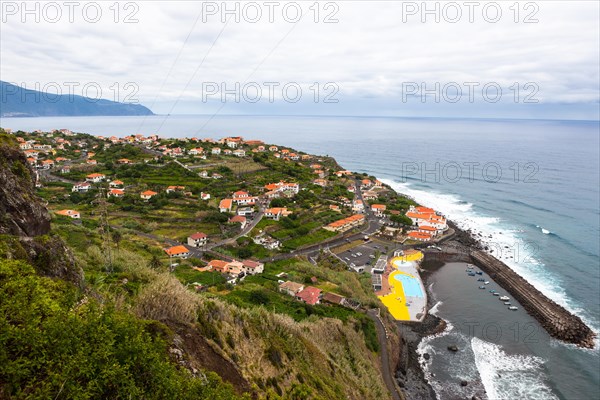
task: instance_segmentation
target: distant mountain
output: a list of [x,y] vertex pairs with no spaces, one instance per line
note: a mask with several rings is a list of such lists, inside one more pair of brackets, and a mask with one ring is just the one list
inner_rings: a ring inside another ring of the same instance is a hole
[[58,95],[51,93],[46,93],[22,88],[0,80],[0,117],[28,117],[51,116],[120,116],[153,115],[151,110],[142,105],[121,103],[102,99],[98,100],[75,95]]

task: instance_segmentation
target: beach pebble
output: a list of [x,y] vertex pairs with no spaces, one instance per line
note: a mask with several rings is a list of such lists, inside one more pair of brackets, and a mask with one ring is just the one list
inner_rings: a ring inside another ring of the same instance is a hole
[[447,348],[449,351],[456,352],[458,351],[458,347],[455,345],[449,345]]
[[466,380],[462,380],[461,382],[461,386],[465,387],[466,385],[467,387],[468,383]]
[[429,360],[430,359],[430,355],[427,353],[425,353],[424,352],[423,357],[425,360]]

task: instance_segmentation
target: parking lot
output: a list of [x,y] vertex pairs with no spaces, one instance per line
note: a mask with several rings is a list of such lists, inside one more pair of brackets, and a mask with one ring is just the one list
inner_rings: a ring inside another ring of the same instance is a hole
[[371,265],[375,263],[375,254],[378,250],[381,254],[385,252],[385,248],[381,245],[374,242],[366,242],[368,243],[361,244],[351,249],[337,254],[342,260],[350,266],[353,264],[356,266],[365,266],[365,272],[370,272]]

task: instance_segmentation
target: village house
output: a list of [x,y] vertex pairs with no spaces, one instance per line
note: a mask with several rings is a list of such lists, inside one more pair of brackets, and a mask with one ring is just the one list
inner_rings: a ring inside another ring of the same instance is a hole
[[243,142],[243,139],[240,137],[230,137],[224,139],[226,145],[230,148],[235,149],[239,147]]
[[247,217],[251,217],[254,213],[254,208],[250,207],[239,207],[236,212],[237,215]]
[[286,282],[280,284],[279,287],[279,291],[283,293],[287,294],[291,296],[295,296],[304,289],[304,285],[294,282],[290,281],[286,281]]
[[371,206],[371,210],[377,217],[381,217],[383,216],[386,209],[386,206],[382,204],[372,204]]
[[144,200],[149,200],[153,197],[157,195],[158,195],[158,193],[150,190],[148,190],[141,193],[140,192],[140,197]]
[[221,213],[226,212],[231,212],[233,200],[231,199],[224,199],[220,201],[219,206],[219,210]]
[[318,185],[324,187],[328,186],[327,185],[327,180],[319,178],[320,179],[315,179],[313,180],[313,184]]
[[324,229],[334,232],[343,232],[360,225],[364,222],[365,217],[361,214],[356,214],[351,216],[331,223],[324,227]]
[[93,159],[89,159],[85,162],[89,165],[97,165],[97,161]]
[[214,147],[213,149],[212,147],[211,154],[216,155],[222,154],[221,153],[221,148],[218,147]]
[[273,208],[270,208],[265,211],[264,216],[266,218],[275,219],[273,220],[279,221],[280,217],[284,217],[289,215],[293,213],[292,212],[287,210],[287,208],[277,207]]
[[50,168],[54,167],[54,161],[52,160],[46,160],[42,161],[42,169],[52,169]]
[[412,231],[407,234],[408,238],[414,240],[424,242],[428,242],[433,238],[430,234],[418,231]]
[[280,246],[280,241],[273,238],[263,233],[253,238],[254,243],[261,245],[265,248],[269,250],[274,250],[279,248]]
[[97,173],[93,173],[86,176],[86,180],[87,182],[98,183],[103,181],[106,177],[104,174]]
[[273,145],[274,146],[270,146],[269,149],[270,152],[276,152],[278,151],[278,147]]
[[208,178],[209,176],[209,175],[208,171],[204,170],[197,174],[201,177],[204,178]]
[[200,148],[194,148],[188,151],[190,152],[187,152],[191,155],[195,155],[194,156],[203,154],[204,153],[204,149]]
[[203,200],[209,200],[211,197],[212,196],[208,193],[202,192],[200,194],[200,199]]
[[165,249],[165,251],[169,257],[173,257],[186,258],[190,255],[189,251],[186,247],[182,245],[177,245],[179,246],[175,246]]
[[238,205],[253,205],[257,202],[257,197],[252,196],[248,193],[244,191],[238,191],[233,194],[233,202]]
[[71,167],[67,165],[65,165],[61,167],[60,173],[65,174],[70,173],[71,171]]
[[123,187],[124,183],[123,181],[118,180],[114,180],[110,182],[109,183],[109,187],[112,188],[119,188]]
[[241,149],[238,149],[234,151],[233,150],[233,154],[238,157],[245,157],[246,153],[245,150]]
[[281,181],[277,183],[266,184],[264,188],[268,191],[272,191],[282,193],[288,193],[292,195],[299,193],[300,187],[298,183],[290,183]]
[[166,193],[171,193],[175,192],[184,191],[185,190],[185,186],[168,186],[167,190],[166,188]]
[[207,244],[208,240],[208,236],[204,233],[200,232],[196,232],[188,237],[187,242],[189,246],[197,247],[201,247]]
[[372,184],[372,182],[368,179],[363,179],[361,182],[361,189],[365,190],[371,188]]
[[75,184],[72,189],[72,192],[80,192],[80,193],[89,191],[91,188],[92,187],[90,183],[88,182],[81,182],[76,184]]
[[329,209],[336,212],[341,212],[341,210],[339,206],[337,205],[331,204],[333,205],[329,205]]
[[56,211],[55,214],[62,216],[67,216],[73,219],[80,219],[80,214],[78,211],[66,209],[64,210]]
[[364,205],[363,201],[358,199],[354,199],[352,204],[352,208],[354,212],[363,212],[364,210]]
[[110,189],[108,192],[108,197],[114,197],[119,198],[124,196],[125,194],[124,190],[122,189]]
[[320,303],[322,290],[311,286],[308,286],[296,294],[296,299],[302,301],[307,304],[311,305],[315,305]]
[[226,149],[222,152],[226,155],[230,155],[232,154],[232,150],[228,149]]
[[351,171],[345,170],[341,170],[334,173],[337,177],[341,177],[350,175],[352,174]]
[[223,178],[223,175],[217,173],[213,173],[211,177],[213,178],[211,179],[219,179]]
[[366,200],[374,200],[378,198],[378,195],[374,192],[370,190],[363,193],[363,199]]
[[234,215],[236,216],[231,217],[228,222],[232,224],[239,223],[242,230],[246,227],[247,223],[247,218],[243,216],[238,215]]
[[313,171],[315,175],[316,174],[319,178],[324,178],[325,176],[325,171],[323,170],[318,169]]
[[118,162],[116,163],[125,165],[129,164],[131,164],[134,163],[130,160],[126,158],[123,158],[116,161]]

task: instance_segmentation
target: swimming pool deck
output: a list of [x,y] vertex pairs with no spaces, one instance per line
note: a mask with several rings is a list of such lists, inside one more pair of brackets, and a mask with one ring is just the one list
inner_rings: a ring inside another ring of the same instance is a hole
[[[427,294],[417,270],[417,263],[424,257],[421,252],[406,253],[404,256],[393,258],[388,264],[385,272],[382,277],[382,289],[376,293],[382,302],[388,309],[393,317],[397,320],[406,321],[422,321],[426,314]],[[396,275],[403,275],[408,276],[414,279],[418,282],[422,296],[406,296],[402,282],[396,279]]]

